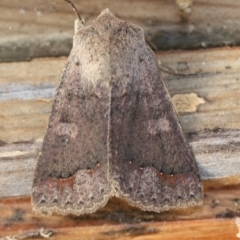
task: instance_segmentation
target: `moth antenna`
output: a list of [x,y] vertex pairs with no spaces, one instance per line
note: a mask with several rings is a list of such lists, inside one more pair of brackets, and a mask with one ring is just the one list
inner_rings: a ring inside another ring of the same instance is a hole
[[77,9],[73,3],[69,0],[62,0],[68,2],[70,5],[71,3],[71,5],[77,16],[80,22],[84,25],[84,21],[81,17]]

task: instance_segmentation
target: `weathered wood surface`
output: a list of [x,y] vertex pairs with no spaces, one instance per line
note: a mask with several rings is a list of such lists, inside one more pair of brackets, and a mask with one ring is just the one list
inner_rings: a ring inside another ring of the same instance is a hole
[[[240,17],[239,13],[240,5],[239,1],[230,0],[226,2],[225,0],[180,0],[176,1],[154,0],[136,0],[132,1],[126,0],[117,1],[101,0],[90,0],[86,1],[82,0],[73,0],[88,25],[104,8],[109,8],[115,14],[127,21],[138,24],[144,28],[147,39],[159,49],[186,49],[239,45],[240,41]],[[53,1],[33,0],[26,0],[22,1],[14,0],[1,0],[0,5],[0,10],[1,14],[0,19],[0,61],[11,61],[44,57],[68,55],[72,44],[73,22],[76,17],[71,8],[67,3],[61,0]],[[186,4],[192,2],[188,7],[182,8],[182,3]]]
[[[112,223],[101,225],[87,226],[61,227],[62,228],[55,227],[51,229],[45,229],[48,230],[53,231],[53,236],[47,239],[53,239],[64,240],[68,239],[75,240],[114,240],[112,239],[125,240],[135,239],[142,240],[156,240],[160,239],[165,240],[179,239],[186,240],[227,240],[236,240],[239,235],[237,226],[235,219],[218,220],[212,219],[205,220],[196,220],[186,221],[168,222],[164,222],[133,224],[112,224]],[[25,230],[11,231],[4,232],[3,236],[0,240],[9,240],[11,236],[18,236],[27,235],[32,232],[39,231],[37,227],[31,228],[28,225],[25,227],[32,230]],[[37,239],[35,238],[27,238],[30,239]]]
[[[182,98],[178,99],[175,103],[183,129],[186,134],[207,129],[221,128],[228,129],[240,129],[240,110],[239,106],[240,102],[239,92],[240,86],[240,74],[239,70],[240,58],[240,48],[225,48],[205,50],[187,51],[158,52],[157,55],[159,60],[163,63],[175,69],[184,64],[186,70],[180,73],[190,74],[188,76],[164,75],[165,83],[173,100],[177,94],[182,94]],[[53,96],[67,58],[52,58],[50,59],[37,59],[30,62],[0,63],[0,68],[0,84],[1,133],[0,140],[7,143],[23,141],[30,141],[42,138],[46,127],[52,103],[51,100]],[[195,93],[200,99],[196,101],[195,95],[185,99],[185,94],[190,94]],[[183,105],[185,110],[178,111]],[[192,106],[192,99],[194,99],[194,106]],[[206,103],[201,103],[203,99]],[[195,105],[198,109],[194,109]]]
[[16,235],[23,235],[38,230],[42,227],[45,229],[53,229],[54,235],[49,239],[77,239],[86,240],[90,239],[94,240],[101,239],[150,239],[199,239],[203,240],[220,239],[227,239],[225,240],[237,239],[237,234],[239,234],[239,226],[240,214],[239,209],[240,203],[240,199],[236,189],[218,190],[205,191],[204,203],[202,207],[197,207],[184,210],[174,210],[160,214],[149,212],[144,212],[128,205],[127,203],[115,198],[109,201],[107,205],[93,214],[86,216],[77,217],[69,216],[39,216],[32,214],[30,198],[16,199],[4,199],[0,200],[0,238]]
[[[0,63],[0,235],[0,239],[9,236],[29,236],[42,227],[55,231],[52,239],[153,239],[235,239],[240,236],[240,96],[240,47],[201,50],[157,52],[157,56],[163,64],[169,66],[183,75],[171,75],[163,73],[167,87],[177,110],[183,129],[196,157],[204,185],[204,203],[202,207],[174,210],[159,214],[141,211],[116,198],[111,199],[105,207],[91,215],[78,217],[66,216],[39,217],[33,214],[29,197],[35,165],[50,113],[54,92],[67,58],[36,59],[30,62]],[[178,4],[191,2],[191,0],[166,1],[162,0],[124,0],[120,1],[94,0],[73,0],[88,24],[106,7],[123,19],[141,25],[144,29],[148,40],[159,49],[188,48],[188,49],[213,46],[238,45],[240,41],[240,2],[232,0],[227,2],[222,0],[194,0],[192,5],[181,10]],[[0,0],[0,61],[19,61],[33,58],[68,55],[72,42],[74,14],[70,6],[61,0],[57,1],[32,0],[16,1]],[[14,196],[28,196],[25,198],[18,198]]]
[[[235,185],[240,184],[240,159],[239,161],[240,151],[239,147],[240,143],[240,130],[229,130],[227,131],[221,130],[217,132],[206,131],[197,133],[189,138],[189,141],[192,147],[196,157],[202,180],[216,180],[209,183],[211,186],[220,185]],[[39,150],[41,146],[41,141],[25,143],[9,144],[0,147],[0,198],[2,197],[19,196],[30,195],[33,178],[34,170]]]

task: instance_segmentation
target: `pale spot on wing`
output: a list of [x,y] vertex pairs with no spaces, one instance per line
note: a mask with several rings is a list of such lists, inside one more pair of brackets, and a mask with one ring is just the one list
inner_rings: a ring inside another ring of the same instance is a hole
[[67,135],[74,139],[76,138],[78,132],[78,128],[76,124],[74,123],[61,123],[56,127],[56,131],[57,135],[61,136],[66,135]]
[[160,132],[163,131],[168,131],[170,130],[170,126],[169,121],[165,118],[160,118],[157,120],[150,120],[149,123],[148,127],[148,131],[151,135],[155,135]]

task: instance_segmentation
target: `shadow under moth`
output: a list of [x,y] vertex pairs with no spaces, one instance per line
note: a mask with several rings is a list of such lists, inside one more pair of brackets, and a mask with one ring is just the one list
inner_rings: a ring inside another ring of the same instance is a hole
[[115,17],[107,8],[97,18],[91,25],[85,26],[80,17],[75,22],[75,33],[73,39],[73,46],[54,98],[50,119],[36,167],[32,190],[32,201],[34,211],[39,213],[80,214],[92,213],[107,203],[108,199],[114,196],[127,200],[129,204],[138,207],[143,210],[159,212],[174,208],[198,205],[202,204],[202,186],[195,158],[185,138],[168,93],[162,80],[155,55],[145,41],[143,30],[138,26],[130,24]]

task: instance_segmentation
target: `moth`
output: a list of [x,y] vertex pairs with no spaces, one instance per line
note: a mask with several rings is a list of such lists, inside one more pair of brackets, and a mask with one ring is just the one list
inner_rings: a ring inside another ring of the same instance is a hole
[[32,190],[32,201],[34,211],[40,213],[76,214],[75,215],[92,213],[107,203],[108,199],[114,196],[127,200],[129,204],[140,208],[145,211],[161,212],[172,208],[198,205],[202,204],[202,186],[200,176],[194,156],[185,138],[170,98],[162,80],[155,55],[146,42],[142,28],[119,19],[106,8],[91,25],[85,26],[80,17],[75,22],[75,30],[72,49],[55,95],[51,113],[35,172]]

